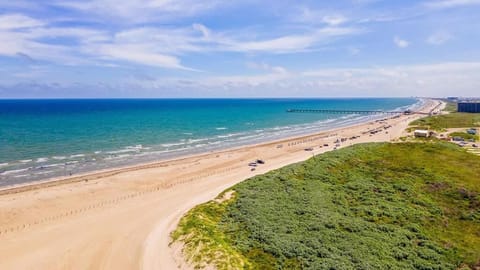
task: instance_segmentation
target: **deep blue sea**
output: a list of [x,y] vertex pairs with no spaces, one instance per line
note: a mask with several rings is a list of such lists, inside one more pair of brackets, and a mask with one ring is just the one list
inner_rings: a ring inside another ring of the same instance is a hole
[[377,110],[403,110],[412,106],[417,106],[421,101],[411,98],[399,99],[105,99],[97,100],[87,99],[65,100],[0,100],[0,186],[65,175],[162,159],[183,155],[255,143],[295,135],[306,134],[359,122],[382,116],[287,113],[287,109],[295,108],[316,109]]

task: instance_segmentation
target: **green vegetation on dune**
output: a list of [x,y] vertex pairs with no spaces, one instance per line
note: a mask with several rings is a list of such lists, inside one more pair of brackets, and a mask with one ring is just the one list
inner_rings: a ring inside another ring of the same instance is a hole
[[451,113],[449,114],[425,117],[412,122],[410,125],[416,127],[428,128],[433,130],[437,130],[441,131],[447,128],[475,127],[480,127],[480,114],[470,113]]
[[446,102],[446,107],[445,105],[444,111],[451,112],[457,112],[457,107],[459,105],[455,102]]
[[185,244],[184,252],[197,269],[209,264],[221,269],[446,269],[473,268],[480,264],[480,157],[468,153],[451,144],[443,143],[358,144],[357,145],[318,156],[305,162],[288,166],[247,180],[231,188],[236,193],[232,199],[221,202],[212,201],[196,207],[183,217],[177,229],[172,235],[174,241],[179,241]]

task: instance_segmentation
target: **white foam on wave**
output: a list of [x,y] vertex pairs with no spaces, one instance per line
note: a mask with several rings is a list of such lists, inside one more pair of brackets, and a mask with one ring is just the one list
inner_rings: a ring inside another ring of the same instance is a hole
[[36,163],[40,163],[48,161],[48,158],[44,157],[40,157],[42,158],[38,158],[36,161]]
[[71,155],[70,158],[76,158],[81,157],[85,157],[85,155],[83,154],[78,154],[74,155]]
[[52,159],[59,160],[63,160],[67,158],[64,156],[53,156]]
[[8,175],[17,173],[27,171],[31,169],[32,168],[24,168],[24,169],[8,170],[4,172],[0,173],[0,175]]
[[225,130],[229,128],[225,127],[217,127],[214,129],[219,130]]
[[0,167],[4,167],[9,165],[9,163],[0,163]]
[[230,134],[220,135],[216,136],[216,138],[228,138],[243,135],[241,134],[246,134],[244,133],[228,133]]
[[170,147],[183,145],[186,143],[184,142],[181,142],[177,143],[171,143],[161,144],[162,147],[168,147],[166,148]]
[[69,161],[71,162],[67,162],[63,165],[72,165],[80,162],[78,161]]
[[26,159],[24,160],[19,160],[19,162],[24,163],[32,162],[34,160],[30,159]]
[[144,147],[140,144],[134,146],[130,146],[124,147],[127,149],[138,150],[143,148]]
[[48,168],[55,167],[64,166],[64,163],[53,163],[55,164],[50,164],[42,166],[44,168]]
[[138,150],[134,149],[121,149],[123,150],[109,151],[105,153],[110,154],[119,154],[126,153],[135,152]]
[[198,139],[188,139],[188,143],[194,143],[198,142],[207,141],[210,139],[208,138],[202,138]]
[[197,144],[199,145],[195,145],[195,147],[203,147],[209,145],[207,144]]

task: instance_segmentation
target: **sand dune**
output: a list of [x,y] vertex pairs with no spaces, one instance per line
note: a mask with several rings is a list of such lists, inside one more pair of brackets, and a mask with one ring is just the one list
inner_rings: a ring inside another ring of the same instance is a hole
[[[182,215],[192,207],[213,198],[224,189],[249,177],[296,162],[301,161],[320,153],[332,150],[336,139],[361,134],[360,138],[342,143],[342,147],[361,142],[386,141],[399,137],[409,122],[419,117],[417,114],[388,120],[383,123],[376,122],[295,138],[162,162],[82,176],[39,185],[0,191],[0,231],[0,269],[177,269],[181,260],[175,250],[168,247],[169,235]],[[246,164],[258,158],[264,159],[266,164],[258,166],[254,172]],[[438,105],[438,101],[428,101],[423,110],[427,111]],[[382,131],[370,136],[367,131],[377,129]],[[383,127],[392,125],[387,134]],[[308,147],[313,147],[314,151],[304,151]],[[328,142],[329,147],[318,147]]]

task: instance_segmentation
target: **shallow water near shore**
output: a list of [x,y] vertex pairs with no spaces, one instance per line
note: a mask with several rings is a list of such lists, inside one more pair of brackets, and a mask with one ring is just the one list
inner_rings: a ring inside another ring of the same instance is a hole
[[327,114],[287,113],[287,109],[297,108],[308,109],[363,110],[399,111],[420,106],[422,101],[413,98],[383,99],[127,99],[81,100],[0,100],[0,186],[4,186],[60,176],[73,175],[90,171],[134,164],[262,142],[299,135],[303,135],[334,128],[356,124],[378,118],[383,118],[387,115]]

